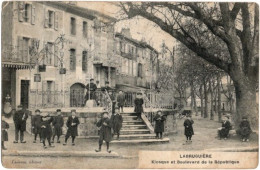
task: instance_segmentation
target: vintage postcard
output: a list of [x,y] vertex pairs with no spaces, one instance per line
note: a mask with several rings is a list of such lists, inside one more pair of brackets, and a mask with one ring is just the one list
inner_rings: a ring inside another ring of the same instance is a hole
[[3,1],[1,5],[1,110],[1,159],[3,167],[21,169],[146,169],[215,169],[243,169],[258,168],[259,138],[259,5],[253,2],[206,2],[142,1],[138,2],[114,1],[99,2],[77,1]]

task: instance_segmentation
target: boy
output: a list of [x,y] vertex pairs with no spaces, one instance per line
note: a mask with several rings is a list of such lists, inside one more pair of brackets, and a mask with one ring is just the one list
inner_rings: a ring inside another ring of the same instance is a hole
[[64,122],[63,118],[61,114],[61,109],[57,109],[56,112],[57,112],[57,116],[55,117],[54,118],[53,123],[52,123],[54,127],[54,133],[52,139],[52,143],[54,143],[55,136],[57,136],[57,143],[60,143],[60,139],[59,141],[61,134],[62,136],[62,128],[64,124]]
[[42,119],[40,113],[41,113],[39,109],[36,109],[35,112],[35,116],[33,118],[32,122],[32,126],[34,134],[35,134],[33,143],[36,143],[37,136],[39,133],[40,142],[42,142],[41,133],[41,123]]
[[[156,139],[160,139],[158,138],[162,139],[164,137],[162,137],[164,130],[164,121],[166,120],[165,117],[166,116],[163,116],[161,111],[157,111],[157,113],[154,118],[155,124],[155,128],[154,130],[156,134]],[[159,136],[160,134],[160,138]]]
[[117,97],[117,101],[119,109],[119,112],[121,107],[121,111],[123,114],[123,109],[125,102],[125,97],[122,90],[120,90],[118,96]]
[[112,139],[111,128],[112,127],[110,119],[108,117],[108,112],[104,112],[103,115],[103,116],[97,123],[97,127],[100,127],[99,136],[99,149],[94,150],[97,152],[100,152],[101,151],[101,147],[103,143],[103,139],[106,142],[107,150],[108,153],[111,153],[111,150],[109,150],[109,143]]
[[242,120],[239,126],[239,130],[237,132],[240,136],[241,134],[242,141],[244,142],[246,142],[244,141],[249,142],[249,137],[252,131],[250,125],[249,121],[248,121],[246,116],[244,116],[243,115]]
[[49,146],[50,147],[55,147],[52,145],[51,144],[52,128],[50,124],[52,123],[53,119],[48,113],[44,113],[42,114],[41,129],[41,135],[44,149],[48,148],[47,147],[45,143],[46,139],[47,139]]
[[191,142],[192,135],[194,135],[193,126],[194,121],[192,120],[190,115],[187,115],[186,118],[185,122],[184,120],[185,133],[184,133],[186,137],[186,143]]
[[1,137],[1,143],[2,141],[1,145],[3,150],[7,150],[8,149],[4,146],[4,142],[7,141],[8,141],[8,134],[9,124],[4,120],[4,118],[5,120],[4,115],[2,115],[1,128],[2,128],[1,131],[2,136]]
[[135,107],[134,111],[137,115],[137,119],[140,120],[141,120],[141,115],[143,111],[143,106],[144,102],[142,97],[142,93],[138,92],[140,93],[137,93],[136,99],[134,101]]
[[78,117],[76,115],[76,110],[71,110],[71,113],[72,115],[68,117],[68,119],[66,123],[67,127],[68,127],[67,132],[65,136],[65,143],[62,145],[67,145],[67,141],[70,136],[72,137],[72,146],[76,145],[75,144],[74,142],[77,135],[78,135],[78,131],[77,128],[80,123]]
[[113,115],[111,119],[112,119],[112,122],[114,134],[117,134],[117,140],[119,140],[120,131],[122,127],[122,124],[123,120],[122,115],[120,115],[119,109],[117,106],[115,109],[115,115]]
[[229,134],[229,130],[231,129],[231,125],[229,121],[229,117],[228,116],[224,116],[223,119],[222,123],[222,127],[220,128],[218,132],[219,136],[219,140],[221,140],[223,137],[225,141],[226,140]]

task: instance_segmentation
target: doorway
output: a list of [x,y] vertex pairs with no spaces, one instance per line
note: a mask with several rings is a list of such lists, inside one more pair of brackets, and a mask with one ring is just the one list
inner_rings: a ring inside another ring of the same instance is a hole
[[21,95],[20,102],[23,107],[27,109],[28,109],[29,103],[29,89],[30,81],[28,80],[21,80]]

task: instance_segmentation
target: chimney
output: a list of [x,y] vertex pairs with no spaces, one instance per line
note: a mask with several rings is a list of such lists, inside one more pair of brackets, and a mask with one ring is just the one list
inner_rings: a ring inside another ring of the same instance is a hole
[[130,28],[122,28],[121,33],[121,35],[122,33],[125,37],[132,38],[130,31]]

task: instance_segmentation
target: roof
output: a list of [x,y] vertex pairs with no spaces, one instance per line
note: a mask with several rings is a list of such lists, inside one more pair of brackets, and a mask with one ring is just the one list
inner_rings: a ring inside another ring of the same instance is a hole
[[54,7],[70,13],[86,18],[93,20],[97,18],[100,20],[103,20],[103,22],[114,22],[117,20],[113,17],[109,16],[97,11],[81,7],[58,1],[39,1],[39,3],[45,4],[45,5]]
[[131,42],[136,45],[143,48],[148,48],[158,54],[159,54],[157,50],[145,42],[141,41],[139,41],[135,39],[128,37],[127,37],[121,33],[117,33],[116,32],[115,37],[120,37],[118,38],[124,39]]

